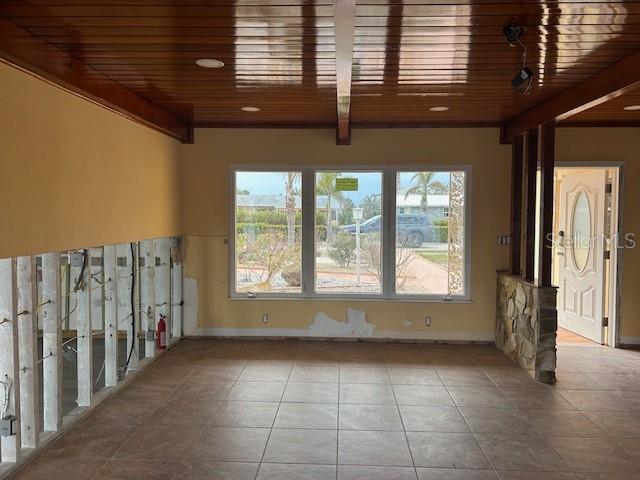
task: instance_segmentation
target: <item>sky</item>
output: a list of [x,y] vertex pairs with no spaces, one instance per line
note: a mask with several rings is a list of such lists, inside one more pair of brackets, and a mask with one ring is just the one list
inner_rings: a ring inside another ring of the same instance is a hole
[[[251,194],[285,194],[285,174],[281,172],[237,172],[236,179],[236,189],[248,190]],[[344,192],[344,196],[352,200],[357,203],[367,196],[373,194],[380,194],[381,190],[381,174],[377,172],[344,172],[341,177],[358,178],[358,192]],[[404,172],[400,174],[400,188],[405,188],[411,185],[411,179],[415,172]],[[434,180],[438,181],[446,185],[449,183],[449,172],[437,172],[434,176]]]

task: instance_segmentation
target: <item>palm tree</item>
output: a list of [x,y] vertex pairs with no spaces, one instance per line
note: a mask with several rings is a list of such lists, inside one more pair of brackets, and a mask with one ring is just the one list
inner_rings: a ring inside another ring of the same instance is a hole
[[413,186],[408,189],[405,195],[405,199],[412,194],[417,194],[421,195],[421,207],[424,213],[427,214],[428,204],[428,194],[430,190],[430,186],[433,181],[434,172],[417,172],[411,179]]
[[331,208],[331,202],[332,198],[336,199],[340,203],[343,198],[342,192],[336,190],[336,179],[342,174],[335,172],[323,172],[318,175],[316,182],[316,193],[318,194],[325,195],[327,198],[325,207],[326,211],[326,219],[327,241],[332,239]]
[[296,185],[300,176],[300,172],[287,172],[285,180],[285,206],[287,221],[287,243],[289,246],[293,246],[295,242],[295,197],[298,192]]

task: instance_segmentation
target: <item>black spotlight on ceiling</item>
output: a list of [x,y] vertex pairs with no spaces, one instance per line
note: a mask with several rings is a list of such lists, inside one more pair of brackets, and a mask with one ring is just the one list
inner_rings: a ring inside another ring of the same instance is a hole
[[523,32],[523,27],[515,24],[508,24],[503,27],[503,34],[511,47],[515,47],[517,43],[520,43],[520,37]]
[[522,57],[522,63],[520,71],[514,77],[511,82],[512,87],[518,91],[528,94],[530,93],[534,76],[532,70],[526,66],[527,48],[520,38],[524,31],[523,26],[512,23],[504,26],[503,29],[503,34],[509,45],[511,47],[521,46],[523,50]]

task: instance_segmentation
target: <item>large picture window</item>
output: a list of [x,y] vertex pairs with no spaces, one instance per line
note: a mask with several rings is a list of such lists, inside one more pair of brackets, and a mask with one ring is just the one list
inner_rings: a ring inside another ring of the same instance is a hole
[[235,173],[235,227],[234,231],[235,247],[234,265],[235,281],[235,291],[239,293],[280,292],[301,293],[302,232],[301,217],[301,171],[271,172],[253,172],[245,171]]
[[296,170],[254,170],[234,169],[232,173],[233,193],[231,243],[231,296],[243,298],[276,297],[345,297],[444,300],[469,300],[468,210],[467,194],[469,179],[469,168],[439,169],[435,168],[333,169],[304,167]]

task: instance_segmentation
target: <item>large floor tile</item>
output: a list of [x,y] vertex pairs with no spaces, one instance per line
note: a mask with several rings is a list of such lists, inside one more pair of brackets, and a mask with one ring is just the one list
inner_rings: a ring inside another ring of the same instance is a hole
[[258,472],[256,480],[281,480],[285,479],[290,480],[336,480],[336,465],[330,465],[289,464],[262,463]]
[[280,401],[285,387],[285,382],[256,381],[246,382],[237,381],[225,399],[235,401],[256,401],[267,402]]
[[599,428],[584,414],[578,411],[564,411],[537,409],[535,410],[524,410],[525,415],[534,428],[536,432],[545,435],[574,436],[603,436],[604,432]]
[[287,381],[291,369],[291,365],[257,365],[252,364],[247,365],[239,377],[237,381]]
[[403,426],[397,406],[393,405],[371,405],[349,404],[341,404],[339,414],[339,428],[346,430],[388,430],[403,431]]
[[139,460],[118,460],[109,460],[95,475],[91,480],[172,480],[182,465],[180,462],[170,462]]
[[340,384],[340,403],[365,404],[396,404],[394,393],[391,385],[385,384],[343,384]]
[[337,440],[337,431],[333,430],[289,429],[273,429],[269,438],[263,461],[271,463],[332,464],[336,464]]
[[337,365],[331,366],[295,365],[292,369],[289,378],[289,382],[339,382],[339,368]]
[[361,431],[343,430],[339,432],[338,457],[338,463],[342,465],[365,465],[388,466],[414,466],[409,450],[404,432],[372,431]]
[[338,403],[338,397],[339,387],[338,383],[300,382],[289,382],[286,386],[282,400],[286,402],[324,403]]
[[407,385],[394,385],[393,388],[398,405],[412,405],[435,406],[453,406],[454,404],[450,396],[445,387],[441,386]]
[[478,469],[487,469],[491,467],[472,434],[460,433],[425,432],[406,432],[415,466],[420,467],[465,468]]
[[279,402],[252,402],[228,401],[223,402],[212,417],[209,423],[216,426],[257,427],[272,427],[279,406]]
[[174,480],[255,480],[259,465],[259,463],[221,462],[184,462],[174,478]]
[[496,472],[492,470],[464,469],[452,469],[430,468],[417,468],[417,471],[419,480],[500,480]]
[[202,431],[202,427],[185,426],[149,425],[142,425],[135,429],[115,454],[113,458],[148,460],[165,460],[178,461],[183,460],[190,451],[195,440]]
[[504,433],[506,434],[476,434],[476,438],[486,456],[496,470],[514,470],[540,472],[554,471],[567,472],[572,471],[550,444],[541,437],[530,435],[516,435]]
[[621,473],[638,473],[640,469],[640,463],[625,451],[620,445],[608,438],[568,437],[546,437],[548,441],[574,472]]
[[494,387],[446,387],[456,406],[480,407],[503,408],[516,408],[512,400],[506,397],[502,391]]
[[421,385],[442,385],[440,378],[434,369],[430,368],[388,368],[388,374],[392,384]]
[[409,406],[401,405],[399,407],[404,427],[406,431],[414,431],[468,433],[469,429],[464,419],[456,407],[438,407],[416,406]]
[[337,480],[417,480],[415,469],[412,467],[393,467],[365,466],[339,465]]
[[390,383],[390,379],[386,368],[382,367],[365,368],[341,365],[340,370],[340,383]]
[[640,412],[612,412],[588,411],[583,414],[592,422],[608,435],[614,437],[629,437],[640,438]]
[[317,429],[337,429],[338,417],[338,404],[304,403],[290,403],[282,402],[280,406],[274,426],[277,428],[294,428]]
[[534,428],[527,418],[520,410],[516,409],[482,408],[476,407],[460,407],[460,411],[473,433],[502,433],[506,432],[519,434],[534,433]]
[[271,430],[267,428],[249,428],[208,426],[192,445],[186,460],[191,461],[202,461],[249,462],[260,462]]

